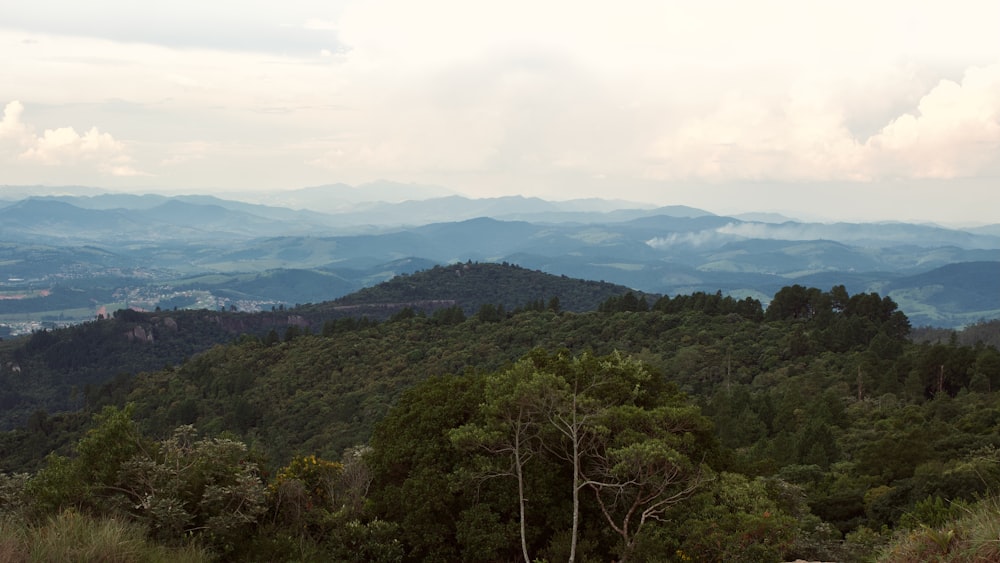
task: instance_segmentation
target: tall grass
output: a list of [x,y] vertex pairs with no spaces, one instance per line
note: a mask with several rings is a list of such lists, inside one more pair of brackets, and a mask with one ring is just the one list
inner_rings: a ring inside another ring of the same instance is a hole
[[155,563],[197,563],[211,561],[210,554],[196,547],[170,548],[153,543],[146,538],[142,527],[137,524],[111,518],[91,518],[67,510],[39,525],[33,525],[9,516],[0,518],[0,563],[29,562],[89,562],[116,563],[148,562]]
[[1000,561],[1000,497],[993,497],[983,500],[967,509],[962,516],[942,526],[933,528],[924,526],[902,535],[886,549],[878,559],[879,563],[924,563],[930,561],[941,563],[983,563]]

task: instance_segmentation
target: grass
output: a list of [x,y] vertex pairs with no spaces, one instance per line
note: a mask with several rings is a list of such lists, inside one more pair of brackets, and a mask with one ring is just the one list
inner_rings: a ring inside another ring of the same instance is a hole
[[923,526],[898,537],[896,541],[887,548],[878,559],[879,563],[923,563],[927,562],[950,563],[980,563],[1000,561],[1000,497],[992,497],[982,501],[967,510],[963,516],[942,526],[932,528]]
[[86,562],[97,561],[111,563],[149,562],[154,563],[198,563],[212,560],[208,552],[192,546],[171,548],[156,544],[146,538],[143,528],[137,524],[111,518],[91,518],[71,511],[52,517],[42,524],[34,525],[9,516],[0,517],[0,563],[65,561],[70,562]]

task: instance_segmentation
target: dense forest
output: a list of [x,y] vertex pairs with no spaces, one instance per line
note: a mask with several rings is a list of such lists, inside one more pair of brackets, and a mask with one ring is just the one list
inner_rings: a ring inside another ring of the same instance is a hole
[[386,282],[335,301],[287,307],[280,305],[267,312],[251,313],[229,310],[212,311],[175,309],[144,312],[124,308],[108,316],[64,329],[35,331],[28,339],[0,340],[0,429],[9,429],[26,424],[29,418],[41,411],[52,413],[79,409],[104,382],[174,365],[217,344],[227,344],[246,334],[276,340],[290,327],[295,331],[308,332],[353,325],[360,319],[379,321],[410,314],[499,316],[528,307],[576,312],[595,310],[603,301],[628,291],[623,285],[570,279],[512,265],[468,262],[447,267],[437,266]]
[[[284,322],[229,324],[224,338],[201,337],[201,350],[142,371],[81,384],[73,396],[78,411],[32,410],[23,427],[0,434],[0,553],[22,554],[53,535],[127,538],[135,559],[417,561],[779,561],[797,559],[852,561],[995,560],[1000,469],[1000,351],[993,345],[1000,323],[981,323],[965,334],[914,330],[891,298],[790,285],[777,292],[766,310],[759,301],[707,293],[662,297],[619,291],[586,308],[576,305],[586,286],[489,289],[478,303],[432,290],[415,274],[399,281],[419,290],[408,294],[391,285],[373,290],[395,306],[379,319],[328,314],[347,303],[310,305],[274,316]],[[4,360],[52,374],[59,368],[41,361],[101,352],[105,339],[88,340],[69,329],[4,344]],[[153,315],[124,311],[91,324],[140,351],[156,347],[120,337],[119,322],[150,323]],[[461,280],[460,266],[435,269],[433,280]],[[125,539],[97,547],[84,542],[75,549],[117,549]],[[522,275],[516,267],[498,265],[500,274]],[[405,305],[440,301],[429,309]],[[308,322],[286,322],[292,312]]]

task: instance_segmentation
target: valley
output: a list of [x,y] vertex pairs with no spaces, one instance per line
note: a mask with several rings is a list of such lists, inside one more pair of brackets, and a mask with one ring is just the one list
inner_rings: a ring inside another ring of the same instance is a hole
[[[966,230],[902,223],[854,224],[797,222],[784,217],[741,219],[681,206],[631,208],[627,202],[591,200],[556,202],[514,197],[479,200],[451,196],[417,202],[343,204],[338,211],[312,211],[207,197],[99,194],[31,197],[0,203],[0,324],[7,335],[89,320],[120,307],[144,309],[202,308],[253,311],[330,300],[395,277],[438,265],[464,261],[507,262],[557,275],[611,282],[650,294],[673,295],[701,291],[766,300],[785,284],[796,283],[825,287],[843,283],[850,291],[874,291],[894,297],[916,325],[955,328],[1000,316],[1000,292],[995,292],[995,280],[1000,278],[1000,236],[988,227]],[[318,199],[325,192],[316,188],[302,192]],[[319,206],[316,199],[299,201]]]

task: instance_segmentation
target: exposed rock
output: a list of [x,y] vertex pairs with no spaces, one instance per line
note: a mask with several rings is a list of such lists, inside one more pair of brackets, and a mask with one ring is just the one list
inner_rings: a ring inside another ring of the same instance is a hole
[[154,340],[152,329],[148,331],[139,325],[137,325],[125,333],[126,338],[131,342],[143,342],[152,343]]

